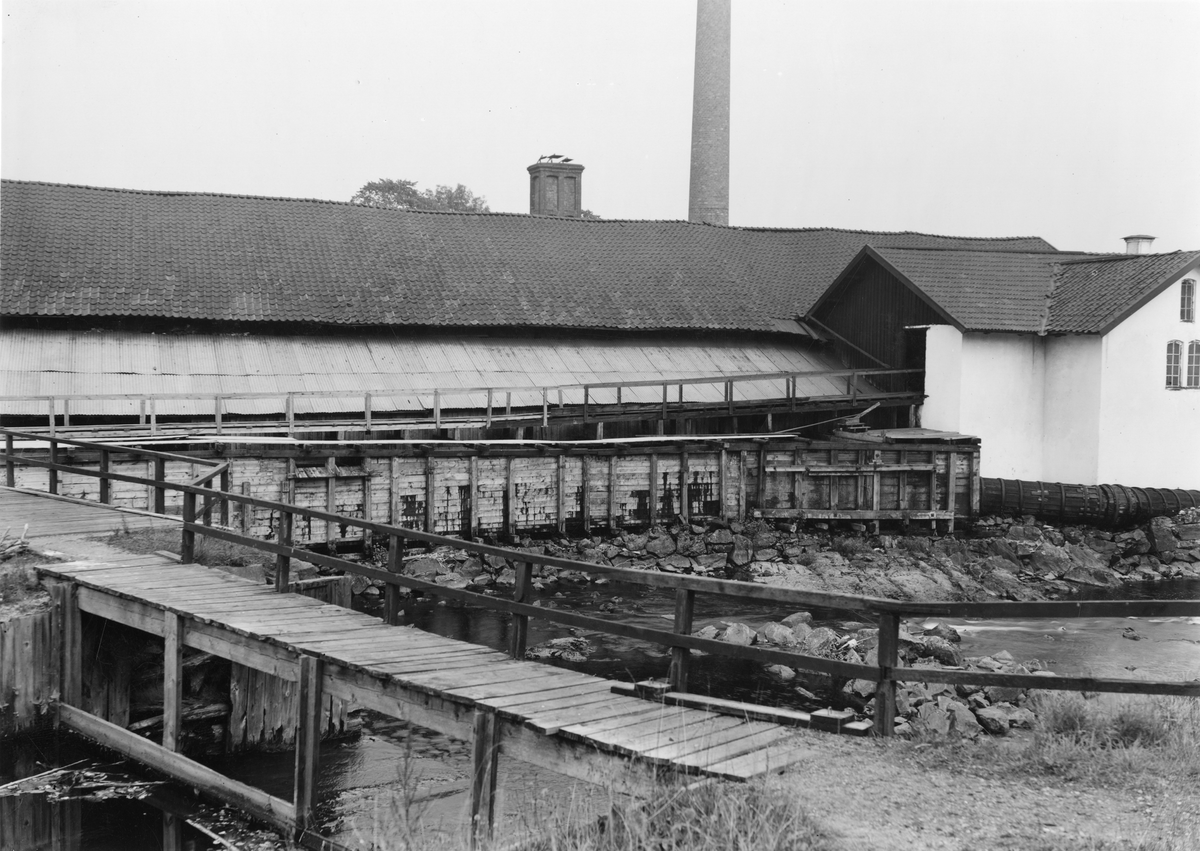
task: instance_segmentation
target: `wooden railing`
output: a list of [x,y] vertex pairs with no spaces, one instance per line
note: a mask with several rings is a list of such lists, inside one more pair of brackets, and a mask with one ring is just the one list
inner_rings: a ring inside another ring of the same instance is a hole
[[[599,390],[616,390],[616,409],[637,408],[652,411],[664,419],[693,411],[697,404],[732,416],[739,410],[768,400],[735,400],[737,385],[768,381],[785,381],[785,394],[773,401],[789,410],[816,402],[865,402],[912,396],[918,391],[897,393],[860,389],[860,379],[924,372],[919,369],[844,369],[763,373],[664,380],[617,381],[562,385],[416,389],[391,388],[368,391],[309,391],[241,393],[216,393],[0,395],[0,404],[23,402],[45,406],[48,434],[71,427],[71,415],[103,416],[87,410],[88,403],[122,401],[138,404],[138,426],[148,426],[151,435],[161,431],[159,402],[195,402],[212,411],[211,422],[217,435],[229,427],[227,403],[232,400],[280,400],[281,420],[271,420],[293,434],[297,428],[297,399],[362,399],[362,414],[351,425],[369,430],[395,420],[395,411],[388,420],[382,417],[376,399],[403,396],[415,397],[422,406],[419,416],[438,428],[455,423],[484,421],[485,426],[508,420],[532,421],[547,426],[554,410],[589,422],[597,416],[597,409],[612,409],[613,403],[598,403],[593,394]],[[844,379],[845,392],[823,396],[800,395],[797,391],[798,382],[805,379]],[[686,401],[685,387],[703,385],[723,387],[722,403]],[[624,398],[626,390],[661,387],[661,402],[633,402]],[[537,397],[541,404],[513,406],[514,394]],[[455,398],[486,396],[486,404],[453,404]],[[194,424],[195,417],[175,413],[174,417]],[[331,411],[324,419],[337,415]]]
[[[967,685],[1200,697],[1200,681],[1168,682],[1113,678],[1034,675],[938,668],[911,668],[899,666],[899,628],[902,615],[993,619],[1200,616],[1200,600],[1164,600],[1049,602],[917,602],[766,586],[744,582],[612,567],[462,540],[329,512],[251,497],[211,486],[228,469],[224,463],[187,483],[175,483],[100,470],[92,470],[12,454],[11,438],[25,434],[0,428],[6,436],[5,466],[21,463],[51,470],[146,485],[183,492],[182,553],[184,563],[193,561],[196,534],[254,548],[275,556],[275,588],[285,592],[290,586],[290,562],[294,558],[379,581],[385,584],[385,619],[392,624],[399,623],[401,587],[512,615],[509,652],[515,659],[524,657],[529,618],[538,618],[562,625],[660,644],[671,648],[670,690],[687,691],[690,650],[766,664],[776,664],[840,678],[874,680],[877,684],[874,729],[878,735],[891,735],[895,719],[896,682],[934,682]],[[879,626],[878,665],[855,664],[805,655],[783,649],[736,645],[691,635],[696,594],[710,594],[749,603],[797,608],[818,607],[863,613],[875,617]],[[675,592],[674,627],[668,631],[615,622],[588,615],[536,606],[530,603],[534,565],[573,571]],[[517,565],[514,590],[511,600],[447,587],[400,573],[408,542],[455,548],[479,555],[501,556]],[[388,564],[384,569],[297,547],[291,541],[295,517],[355,527],[388,540]],[[232,502],[268,510],[277,514],[274,542],[252,537],[217,526],[204,526],[201,521],[216,505]],[[72,445],[115,451],[113,446],[72,440]]]

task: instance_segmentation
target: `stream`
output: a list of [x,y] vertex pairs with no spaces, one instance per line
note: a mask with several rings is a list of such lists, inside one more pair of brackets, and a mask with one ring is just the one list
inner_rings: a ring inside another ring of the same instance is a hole
[[[363,846],[405,833],[408,814],[419,814],[424,830],[440,833],[460,830],[469,797],[470,746],[372,713],[364,713],[360,737],[323,744],[318,816],[322,833],[347,844]],[[966,657],[1007,651],[1020,661],[1035,659],[1055,673],[1174,680],[1200,679],[1200,617],[1006,621],[944,619],[962,635],[961,649]],[[675,597],[640,585],[558,582],[538,591],[542,606],[575,610],[656,629],[671,628]],[[602,790],[501,757],[499,818],[510,825],[536,816],[536,802],[599,809],[606,799]],[[146,801],[112,801],[76,806],[82,849],[148,849],[161,847],[161,813]],[[815,708],[791,686],[737,660],[704,655],[693,658],[689,682],[693,692],[793,708]],[[511,619],[504,614],[425,599],[413,603],[404,621],[425,630],[501,650],[507,647]],[[620,637],[583,633],[596,649],[585,663],[554,663],[590,674],[628,682],[666,675],[669,656],[663,648]],[[294,756],[290,752],[229,755],[208,761],[227,774],[283,797],[290,797]],[[62,736],[53,747],[37,739],[17,743],[21,753],[0,759],[0,783],[79,756],[89,748]],[[790,615],[792,611],[698,596],[693,629],[737,620],[754,628]],[[1120,588],[1113,598],[1200,599],[1200,579]],[[528,646],[569,634],[564,627],[531,619]],[[834,626],[855,618],[854,613],[813,610],[814,626]],[[24,803],[28,817],[44,822],[65,805]],[[194,830],[186,836],[195,849],[218,847]],[[383,603],[367,599],[366,611],[376,611]],[[1131,625],[1140,640],[1122,637]],[[612,603],[613,613],[599,612],[603,603]]]

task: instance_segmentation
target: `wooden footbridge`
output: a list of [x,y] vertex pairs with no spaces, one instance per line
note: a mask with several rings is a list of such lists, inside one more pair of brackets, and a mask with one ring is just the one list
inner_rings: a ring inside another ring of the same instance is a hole
[[[1041,603],[913,603],[805,591],[699,577],[615,568],[475,543],[214,489],[227,464],[135,448],[67,441],[76,451],[126,452],[205,465],[209,471],[188,482],[165,482],[81,467],[15,455],[10,431],[4,458],[9,488],[0,490],[0,528],[29,522],[34,535],[42,517],[62,528],[119,528],[128,516],[107,507],[54,498],[60,473],[130,481],[184,493],[183,522],[137,515],[144,522],[175,522],[181,534],[182,564],[154,556],[42,565],[62,609],[60,723],[283,829],[304,832],[311,824],[324,699],[332,696],[473,743],[474,775],[470,796],[474,835],[490,832],[494,809],[498,753],[619,790],[637,791],[667,772],[741,780],[802,763],[808,750],[792,728],[822,721],[836,728],[844,720],[837,715],[774,710],[687,694],[688,661],[692,649],[878,683],[873,729],[879,735],[890,735],[895,717],[895,683],[901,680],[1200,696],[1200,683],[1169,683],[898,667],[899,616],[1058,617],[1200,615],[1200,601]],[[182,648],[193,647],[299,685],[294,796],[289,802],[234,780],[180,754]],[[708,593],[782,607],[822,607],[872,613],[881,625],[878,665],[850,664],[768,647],[741,647],[691,635],[695,594]],[[161,744],[81,710],[81,613],[102,617],[162,638],[164,650],[164,720]],[[658,689],[634,688],[523,659],[529,617],[666,645],[672,649],[668,682]],[[676,598],[675,624],[669,632],[534,605],[530,594],[535,563],[674,590]],[[511,614],[508,654],[398,626],[402,586]],[[406,542],[451,546],[517,562],[516,580],[511,600],[438,585],[401,573]],[[386,582],[385,621],[289,592],[292,557]],[[292,546],[291,531],[294,517],[356,526],[388,540],[388,568],[378,568]],[[274,588],[192,563],[197,534],[256,547],[276,558]],[[206,523],[229,500],[277,511],[276,536],[269,542]],[[49,497],[11,488],[18,462],[45,468]]]

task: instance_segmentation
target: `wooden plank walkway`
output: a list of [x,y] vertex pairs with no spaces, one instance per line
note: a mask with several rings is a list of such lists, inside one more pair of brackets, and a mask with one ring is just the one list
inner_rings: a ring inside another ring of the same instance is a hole
[[691,708],[668,706],[612,692],[612,682],[536,662],[512,660],[504,653],[408,627],[389,627],[377,618],[295,594],[278,594],[271,587],[200,565],[181,565],[156,557],[131,556],[118,563],[74,562],[39,566],[42,574],[80,585],[80,608],[160,634],[163,611],[182,615],[193,633],[200,627],[242,637],[246,646],[263,645],[256,653],[287,658],[302,654],[321,658],[326,664],[326,685],[334,695],[346,690],[332,678],[355,682],[355,692],[374,683],[381,692],[403,691],[453,705],[462,713],[483,707],[538,734],[581,743],[600,751],[700,774],[743,779],[790,765],[805,756],[806,748],[793,743],[793,729]]
[[178,529],[180,521],[136,510],[120,509],[95,503],[16,488],[0,487],[0,533],[9,528],[9,536],[20,536],[24,526],[28,524],[27,540],[34,542],[49,538],[80,538],[100,536],[120,531],[135,531],[145,529]]
[[[474,720],[482,710],[500,719],[504,752],[515,758],[591,782],[603,782],[621,768],[636,767],[644,779],[663,769],[731,779],[745,779],[796,764],[810,752],[791,727],[693,708],[662,704],[615,692],[610,681],[535,662],[511,659],[507,654],[407,627],[391,627],[374,617],[244,579],[215,568],[179,564],[163,557],[109,554],[101,561],[80,561],[39,565],[42,575],[75,585],[79,609],[161,636],[172,634],[182,643],[289,680],[299,681],[304,657],[320,659],[324,693],[469,741],[475,736]],[[0,528],[30,524],[30,538],[36,542],[175,522],[150,515],[116,511],[112,508],[0,488]]]

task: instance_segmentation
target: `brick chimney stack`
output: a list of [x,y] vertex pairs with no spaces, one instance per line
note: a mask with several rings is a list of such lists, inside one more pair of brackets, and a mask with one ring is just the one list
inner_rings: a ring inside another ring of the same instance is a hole
[[581,198],[581,178],[584,166],[557,155],[541,158],[527,169],[530,175],[530,214],[581,218],[583,208]]
[[694,78],[689,205],[688,221],[727,225],[729,206],[730,84],[731,0],[698,0]]

